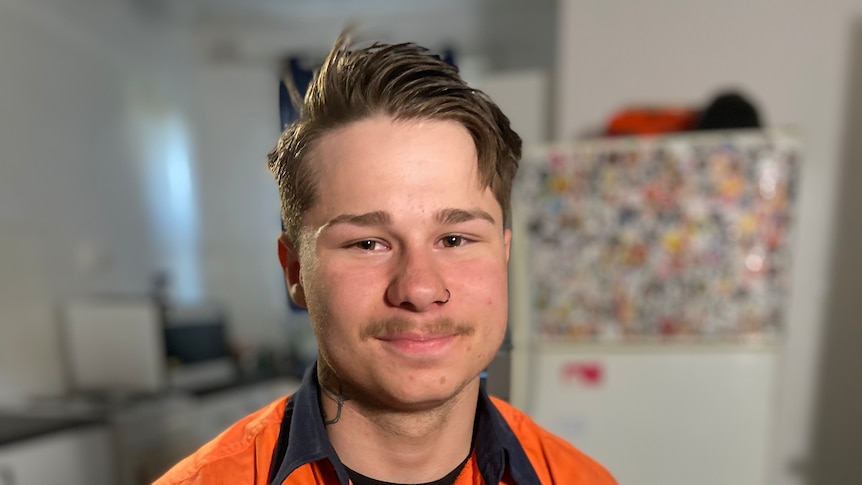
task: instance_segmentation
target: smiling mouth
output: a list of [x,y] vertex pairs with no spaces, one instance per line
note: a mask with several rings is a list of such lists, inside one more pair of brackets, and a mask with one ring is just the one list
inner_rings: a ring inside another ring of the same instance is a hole
[[381,343],[383,348],[401,355],[429,357],[438,357],[454,347],[461,337],[473,335],[475,331],[474,326],[464,323],[458,323],[450,318],[442,318],[423,323],[416,323],[400,317],[394,317],[373,322],[363,329],[362,340],[373,339]]
[[397,333],[379,337],[376,339],[389,348],[403,352],[414,354],[415,353],[426,354],[446,351],[461,335],[457,333],[433,334]]

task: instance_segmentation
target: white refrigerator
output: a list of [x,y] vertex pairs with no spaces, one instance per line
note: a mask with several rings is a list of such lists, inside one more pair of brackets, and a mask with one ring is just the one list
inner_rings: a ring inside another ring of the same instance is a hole
[[790,274],[793,206],[798,147],[794,137],[779,132],[735,131],[662,136],[603,139],[548,146],[526,154],[516,186],[513,211],[512,296],[512,403],[526,410],[535,420],[603,463],[622,484],[653,485],[767,484],[774,394]]

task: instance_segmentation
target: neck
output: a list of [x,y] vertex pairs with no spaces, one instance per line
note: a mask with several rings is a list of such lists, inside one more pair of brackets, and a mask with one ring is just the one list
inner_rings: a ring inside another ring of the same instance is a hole
[[427,483],[441,478],[458,466],[470,452],[479,388],[478,377],[444,403],[419,409],[397,410],[386,409],[378,403],[367,402],[343,387],[336,377],[328,369],[319,367],[318,376],[321,387],[321,404],[328,436],[339,457],[344,464],[357,472],[378,480],[399,483]]

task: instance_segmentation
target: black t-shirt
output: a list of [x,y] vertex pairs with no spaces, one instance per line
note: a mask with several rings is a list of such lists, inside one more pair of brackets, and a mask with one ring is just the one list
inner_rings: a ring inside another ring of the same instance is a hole
[[[403,485],[390,482],[381,481],[365,476],[347,467],[346,468],[353,485]],[[458,466],[445,476],[437,480],[419,485],[453,485],[458,476],[465,466],[469,458],[469,454]]]

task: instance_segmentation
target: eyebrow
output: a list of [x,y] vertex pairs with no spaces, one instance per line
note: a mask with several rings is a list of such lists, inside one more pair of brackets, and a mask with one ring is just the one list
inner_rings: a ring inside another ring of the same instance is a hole
[[[333,218],[322,227],[321,231],[340,224],[346,224],[365,227],[380,226],[387,226],[392,224],[392,217],[387,211],[374,211],[362,214],[342,214]],[[466,209],[447,208],[442,210],[437,213],[436,218],[440,224],[455,224],[479,219],[488,221],[492,224],[496,224],[495,219],[487,212],[481,209],[465,210]]]
[[367,227],[370,226],[391,225],[391,216],[386,211],[375,211],[362,214],[343,214],[336,217],[327,222],[324,227],[329,227],[340,224],[348,224]]
[[492,224],[496,224],[495,219],[487,212],[481,209],[467,210],[450,208],[452,209],[442,209],[437,215],[437,220],[442,224],[454,224],[479,219],[486,220]]

